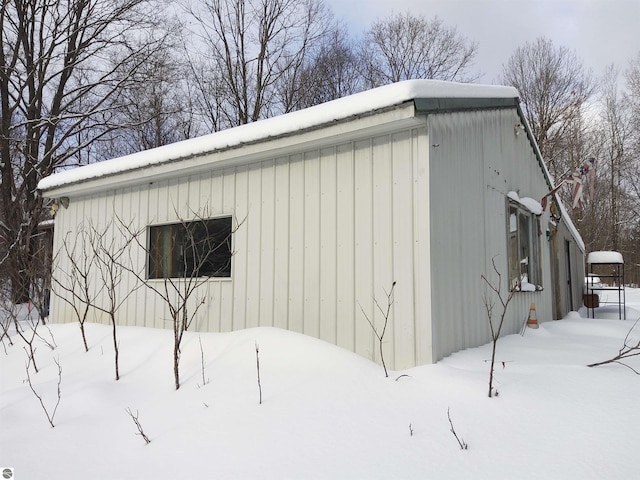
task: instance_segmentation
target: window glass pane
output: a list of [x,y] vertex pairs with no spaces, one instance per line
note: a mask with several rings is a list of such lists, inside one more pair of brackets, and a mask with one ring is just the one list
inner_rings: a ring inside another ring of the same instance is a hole
[[513,287],[518,283],[519,275],[519,259],[518,236],[517,209],[511,205],[509,208],[508,238],[509,278],[509,284]]
[[540,231],[539,226],[539,218],[532,215],[531,218],[531,248],[530,255],[532,259],[530,270],[531,283],[537,285],[542,285],[541,265],[540,258],[540,248],[538,231]]
[[519,208],[515,205],[509,204],[508,210],[509,214],[508,221],[508,250],[509,272],[509,283],[512,288],[520,285],[525,282],[535,285],[541,285],[541,274],[539,256],[538,220],[536,216],[524,209]]
[[232,224],[231,217],[219,218],[159,226],[149,227],[149,278],[173,277],[172,278],[197,276],[202,277],[230,277],[231,271],[231,258],[232,254],[231,239]]
[[519,254],[519,263],[520,267],[519,271],[520,275],[520,282],[529,282],[530,246],[530,216],[519,210],[518,221]]

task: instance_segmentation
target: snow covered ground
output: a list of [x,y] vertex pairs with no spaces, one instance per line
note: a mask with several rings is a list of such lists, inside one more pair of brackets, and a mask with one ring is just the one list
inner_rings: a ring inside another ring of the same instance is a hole
[[[584,365],[613,357],[640,313],[640,289],[627,289],[628,321],[615,320],[606,312],[598,319],[586,319],[586,312],[574,313],[564,320],[542,323],[539,329],[505,337],[498,342],[497,398],[487,398],[490,346],[465,350],[434,364],[384,376],[382,367],[344,350],[305,336],[266,327],[222,334],[187,334],[181,364],[183,385],[177,392],[173,388],[171,331],[120,326],[121,381],[114,381],[113,354],[109,327],[90,323],[87,330],[90,351],[85,354],[77,324],[53,324],[39,332],[45,338],[54,337],[57,347],[52,350],[39,340],[36,355],[41,371],[30,375],[48,410],[55,406],[58,375],[54,359],[62,366],[61,398],[52,429],[36,397],[24,381],[26,357],[20,338],[13,336],[14,345],[0,350],[0,468],[13,467],[14,479],[387,479],[638,479],[637,453],[640,449],[640,376],[618,363],[589,369]],[[259,345],[263,404],[258,403],[255,344]],[[138,411],[140,422],[151,443],[146,445],[126,410]],[[469,447],[462,451],[450,430],[448,409],[456,432]],[[203,348],[205,367],[203,383],[199,339]],[[640,356],[628,363],[640,370]],[[640,324],[631,338],[636,343],[640,337]]]

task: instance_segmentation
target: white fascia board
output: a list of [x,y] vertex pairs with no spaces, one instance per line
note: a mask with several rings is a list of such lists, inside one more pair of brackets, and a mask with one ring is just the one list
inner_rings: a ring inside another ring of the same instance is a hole
[[367,136],[371,136],[422,125],[425,121],[423,116],[416,116],[414,101],[410,101],[385,110],[320,126],[304,131],[300,131],[278,137],[207,152],[203,152],[112,174],[83,179],[77,182],[64,184],[43,190],[43,196],[50,198],[58,198],[64,196],[79,196],[100,191],[155,182],[176,177],[196,174],[207,171],[251,163],[292,153],[296,153],[326,145],[335,145]]

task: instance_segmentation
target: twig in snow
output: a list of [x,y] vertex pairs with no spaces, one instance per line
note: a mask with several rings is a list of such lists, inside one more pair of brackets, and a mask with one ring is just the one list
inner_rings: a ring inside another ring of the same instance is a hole
[[202,386],[203,386],[209,383],[209,379],[205,379],[205,366],[203,349],[201,341],[201,337],[199,335],[199,343],[201,355],[201,364],[202,382]]
[[631,343],[629,342],[631,334],[640,320],[640,318],[634,322],[634,323],[627,333],[623,341],[623,345],[619,350],[618,354],[607,360],[587,365],[589,367],[593,367],[613,363],[617,363],[628,368],[640,376],[640,372],[623,362],[621,360],[640,355],[640,339]]
[[450,430],[456,439],[459,445],[462,450],[467,450],[468,446],[461,437],[458,436],[456,432],[450,416],[450,410],[448,407],[447,413],[448,419],[450,426]]
[[144,440],[146,444],[150,444],[150,440],[145,433],[138,419],[139,415],[138,411],[137,410],[135,416],[129,407],[127,407],[126,412],[131,418],[132,420],[135,424],[137,428],[138,432],[136,435],[140,435]]
[[261,406],[262,402],[262,392],[261,385],[260,372],[259,351],[259,346],[256,341],[255,346],[256,355],[257,375],[257,380],[259,392],[259,403]]

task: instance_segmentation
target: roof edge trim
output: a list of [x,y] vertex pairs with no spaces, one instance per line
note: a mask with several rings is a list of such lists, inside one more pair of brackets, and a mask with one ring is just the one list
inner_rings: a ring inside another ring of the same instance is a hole
[[444,98],[417,98],[414,100],[416,107],[416,113],[421,114],[454,111],[474,110],[515,107],[519,105],[519,99],[516,97],[512,98],[504,97],[487,98],[478,97],[462,98],[446,97]]

